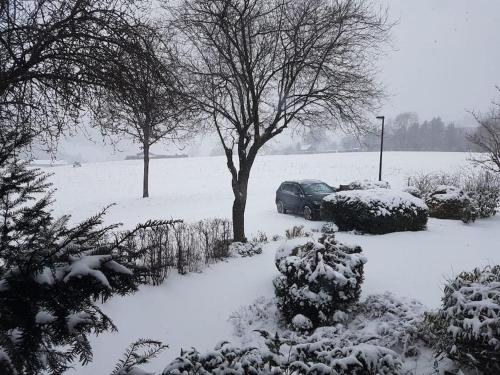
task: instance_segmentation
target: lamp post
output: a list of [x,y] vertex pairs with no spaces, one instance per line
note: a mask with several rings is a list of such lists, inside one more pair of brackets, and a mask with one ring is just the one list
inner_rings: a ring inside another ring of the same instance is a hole
[[381,142],[380,151],[379,172],[379,181],[382,181],[382,159],[383,151],[384,133],[384,128],[385,116],[378,116],[375,118],[383,120],[382,121]]

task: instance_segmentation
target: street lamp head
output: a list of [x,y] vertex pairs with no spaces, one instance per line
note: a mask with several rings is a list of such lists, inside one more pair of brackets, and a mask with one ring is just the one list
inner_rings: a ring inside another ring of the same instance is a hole
[[383,119],[386,117],[384,116],[377,116],[376,119]]

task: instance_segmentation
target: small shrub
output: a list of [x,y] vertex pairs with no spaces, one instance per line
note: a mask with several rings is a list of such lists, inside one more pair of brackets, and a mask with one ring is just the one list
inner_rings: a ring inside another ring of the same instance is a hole
[[250,257],[262,253],[262,247],[259,243],[251,242],[244,243],[240,242],[233,242],[230,246],[230,250],[229,248],[230,253],[234,255],[238,255],[244,257]]
[[403,191],[410,194],[415,197],[418,198],[422,199],[422,194],[420,190],[414,186],[408,186],[401,191]]
[[348,338],[350,342],[356,343],[360,343],[369,341],[374,344],[388,348],[406,357],[412,357],[418,354],[418,344],[420,340],[420,333],[421,327],[424,317],[425,308],[420,302],[408,298],[398,297],[388,292],[382,294],[370,295],[362,302],[357,307],[354,318],[349,324],[349,328],[342,336]]
[[361,254],[361,248],[345,246],[335,241],[334,235],[325,235],[317,242],[312,239],[301,243],[296,240],[290,244],[286,244],[277,251],[275,263],[281,274],[274,279],[274,284],[278,307],[287,322],[291,323],[293,318],[298,314],[306,316],[314,326],[324,325],[332,322],[336,311],[349,309],[359,298],[363,279],[363,266],[366,260]]
[[426,203],[429,208],[429,216],[441,219],[452,219],[461,220],[465,223],[472,222],[477,218],[477,212],[468,195],[460,189],[456,187],[448,185],[440,185],[426,197]]
[[496,210],[500,202],[500,176],[496,174],[494,175],[487,172],[481,172],[477,173],[473,173],[463,176],[461,187],[469,196],[473,203],[477,211],[478,216],[482,218],[490,217],[496,214]]
[[386,189],[372,189],[370,190],[355,190],[336,193],[324,198],[321,209],[323,219],[333,221],[341,231],[359,230],[366,233],[379,234],[400,231],[416,231],[425,229],[428,216],[428,209],[423,201],[407,193]]
[[311,234],[305,230],[303,225],[299,225],[301,226],[295,226],[286,230],[285,235],[287,239],[291,239],[295,238],[302,237],[310,236]]
[[366,179],[362,181],[354,181],[346,185],[341,185],[335,190],[338,191],[361,190],[377,189],[378,188],[390,189],[390,186],[388,182],[384,181],[378,181],[366,180]]
[[430,343],[439,354],[444,354],[466,367],[476,368],[486,374],[500,374],[500,265],[492,267],[487,267],[482,270],[476,268],[471,272],[463,272],[445,286],[442,306],[439,310],[427,314],[425,321]]
[[332,222],[328,222],[324,224],[323,224],[321,228],[321,233],[328,234],[333,234],[337,232],[338,232],[339,228],[338,229],[337,225]]
[[256,235],[252,238],[251,242],[258,243],[262,243],[262,244],[270,242],[269,241],[266,233],[261,231],[258,231]]

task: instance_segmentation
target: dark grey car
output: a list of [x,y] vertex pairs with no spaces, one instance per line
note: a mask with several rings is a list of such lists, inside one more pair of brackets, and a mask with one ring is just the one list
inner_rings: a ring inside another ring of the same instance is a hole
[[285,213],[290,212],[303,215],[308,220],[319,218],[321,202],[324,197],[335,192],[333,188],[324,182],[317,180],[301,180],[297,181],[286,181],[282,183],[276,192],[276,202],[278,213]]

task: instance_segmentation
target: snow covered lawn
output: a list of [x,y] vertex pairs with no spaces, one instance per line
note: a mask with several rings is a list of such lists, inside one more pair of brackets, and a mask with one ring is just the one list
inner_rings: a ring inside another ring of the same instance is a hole
[[[107,374],[128,344],[141,336],[162,340],[170,345],[169,349],[151,364],[151,368],[160,370],[184,348],[194,346],[201,350],[211,349],[219,341],[225,339],[234,340],[228,316],[241,306],[251,304],[258,296],[273,296],[272,279],[276,272],[273,259],[277,243],[271,243],[264,248],[263,254],[250,258],[240,258],[214,265],[200,274],[173,275],[160,287],[142,287],[139,293],[125,298],[115,298],[102,307],[110,315],[121,331],[116,334],[106,334],[93,339],[95,358],[93,363],[74,372],[80,374]],[[119,221],[129,227],[150,218],[181,218],[192,221],[208,217],[230,217],[232,198],[228,174],[222,157],[154,160],[151,166],[151,199],[141,199],[141,161],[134,161],[84,164],[82,168],[60,167],[48,170],[56,173],[52,178],[57,188],[55,214],[71,213],[75,222],[91,215],[107,204],[117,202],[106,217],[109,223]],[[439,306],[444,280],[462,270],[469,270],[477,266],[500,263],[500,216],[466,225],[459,221],[429,219],[427,231],[399,233],[375,236],[340,233],[337,237],[340,241],[361,245],[367,258],[363,296],[388,290],[396,294],[416,298],[431,308]],[[283,234],[285,229],[297,225],[319,227],[321,223],[311,223],[292,215],[279,215],[274,206],[274,193],[280,182],[286,179],[317,178],[333,185],[377,176],[377,154],[373,153],[282,156],[267,156],[259,158],[251,177],[247,217],[248,235],[262,229],[270,235]],[[453,171],[466,166],[467,155],[456,153],[386,153],[384,157],[384,176],[395,188],[404,186],[408,176],[419,172],[440,171]]]

